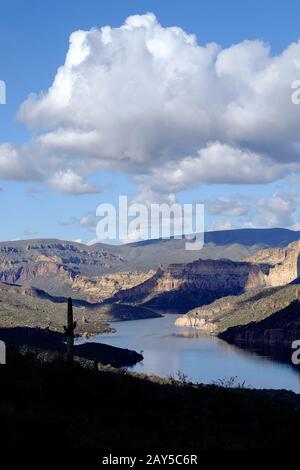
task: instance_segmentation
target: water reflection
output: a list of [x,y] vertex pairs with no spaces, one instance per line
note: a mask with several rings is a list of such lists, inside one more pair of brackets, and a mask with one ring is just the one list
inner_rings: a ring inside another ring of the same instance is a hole
[[143,351],[144,361],[132,367],[135,371],[167,377],[171,375],[175,376],[178,370],[187,375],[192,382],[211,383],[226,378],[237,376],[239,382],[243,382],[257,388],[266,388],[287,389],[300,393],[299,374],[288,361],[287,350],[283,351],[271,347],[260,350],[256,347],[248,351],[227,343],[221,339],[205,336],[200,331],[196,331],[190,328],[181,328],[174,326],[177,315],[167,315],[162,318],[113,323],[117,333],[94,336],[91,340],[113,345],[119,347]]
[[279,345],[275,343],[264,343],[252,344],[241,342],[230,346],[235,348],[241,351],[245,354],[249,355],[260,356],[262,360],[269,361],[273,363],[274,361],[285,364],[295,369],[299,375],[300,371],[300,367],[292,364],[291,358],[293,351],[291,348],[286,345]]
[[191,331],[179,333],[172,333],[164,335],[164,337],[184,338],[191,338],[189,339],[202,338],[206,337],[208,336],[204,334],[199,331],[196,331],[191,329]]

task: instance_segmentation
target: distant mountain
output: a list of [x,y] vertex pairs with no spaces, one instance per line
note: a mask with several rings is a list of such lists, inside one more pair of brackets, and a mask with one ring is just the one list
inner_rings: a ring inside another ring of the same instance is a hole
[[236,243],[241,245],[250,247],[251,246],[258,245],[272,248],[277,247],[283,247],[292,242],[300,239],[300,231],[294,231],[283,228],[272,228],[268,229],[241,229],[221,231],[206,232],[205,237],[205,243],[213,243],[217,245],[227,245]]
[[160,266],[165,267],[175,263],[184,264],[193,262],[199,259],[206,260],[228,259],[234,261],[240,261],[246,258],[253,257],[259,250],[282,247],[293,241],[300,239],[300,232],[283,229],[243,229],[226,231],[210,232],[205,233],[205,244],[202,250],[196,251],[185,251],[185,240],[171,239],[160,239],[122,245],[110,245],[100,243],[90,246],[74,242],[51,239],[44,239],[4,242],[0,242],[0,281],[39,288],[57,296],[73,296],[97,302],[113,295],[121,289],[128,289],[143,282],[149,270],[155,270]]

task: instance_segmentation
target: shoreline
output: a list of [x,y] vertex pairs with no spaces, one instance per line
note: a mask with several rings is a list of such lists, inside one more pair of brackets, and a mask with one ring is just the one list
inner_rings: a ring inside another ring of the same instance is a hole
[[[30,354],[39,354],[46,359],[48,354],[54,358],[64,357],[66,354],[65,336],[61,333],[56,332],[49,330],[44,330],[40,328],[25,328],[18,327],[14,328],[0,328],[0,339],[5,342],[7,349],[27,350]],[[122,348],[100,343],[87,342],[79,345],[74,345],[74,355],[84,359],[100,363],[104,365],[110,365],[117,368],[132,366],[143,360],[143,356],[139,353],[133,350]]]

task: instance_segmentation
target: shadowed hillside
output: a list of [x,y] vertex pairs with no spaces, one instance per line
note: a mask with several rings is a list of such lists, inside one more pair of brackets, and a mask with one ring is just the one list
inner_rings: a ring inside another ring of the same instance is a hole
[[29,356],[21,357],[10,353],[8,366],[0,367],[0,421],[4,431],[0,443],[0,450],[50,450],[52,457],[57,450],[96,450],[100,453],[120,450],[153,451],[164,450],[168,452],[182,450],[198,451],[220,449],[251,449],[278,450],[298,449],[299,442],[300,400],[298,396],[288,392],[223,389],[213,386],[193,386],[168,380],[139,378],[123,373],[101,372],[85,369],[77,365],[70,367],[59,361],[50,364],[34,362]]
[[297,299],[292,301],[289,305],[282,309],[273,313],[260,321],[252,321],[244,325],[235,326],[228,329],[219,335],[222,338],[231,343],[238,344],[243,343],[250,346],[256,343],[270,343],[276,345],[284,344],[291,350],[292,342],[300,339],[300,304]]

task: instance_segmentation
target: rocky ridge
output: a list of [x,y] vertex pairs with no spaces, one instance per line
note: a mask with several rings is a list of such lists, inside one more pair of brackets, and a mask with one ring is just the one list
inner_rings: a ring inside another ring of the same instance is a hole
[[160,310],[185,311],[196,306],[207,304],[218,298],[228,295],[241,293],[245,290],[257,288],[265,283],[265,277],[269,271],[269,265],[259,265],[243,262],[235,262],[228,260],[200,260],[187,264],[175,264],[171,265],[167,268],[161,268],[151,277],[144,282],[130,289],[120,291],[110,299],[110,301],[128,303],[135,305],[141,305]]
[[[245,229],[239,230],[212,232],[205,233],[205,245],[201,251],[185,251],[185,240],[170,239],[166,240],[161,239],[116,246],[98,243],[92,246],[74,242],[48,239],[0,242],[0,281],[23,285],[30,285],[47,291],[53,295],[76,296],[85,296],[85,288],[89,291],[94,300],[99,301],[107,295],[113,295],[118,285],[126,289],[144,281],[133,278],[139,274],[146,275],[150,271],[156,271],[159,264],[166,268],[171,264],[189,264],[199,259],[206,260],[229,259],[236,262],[252,256],[263,248],[279,248],[284,246],[300,237],[300,233],[282,229],[268,229],[264,230]],[[118,275],[125,273],[124,279],[105,278],[106,283],[111,285],[111,289],[103,297],[104,283],[99,279],[99,291],[97,287],[97,278],[108,275]],[[126,272],[132,276],[127,276],[128,284],[126,281]]]
[[[258,253],[253,257],[247,259],[244,265],[253,267],[248,272],[248,277],[244,283],[244,287],[237,293],[239,294],[252,289],[258,289],[257,294],[265,299],[264,301],[270,304],[270,308],[269,313],[273,313],[272,291],[267,288],[274,288],[284,286],[296,281],[300,276],[299,272],[300,242],[296,241],[284,248],[268,250],[264,250]],[[220,331],[221,327],[217,320],[220,316],[223,318],[245,305],[245,301],[248,307],[255,298],[255,292],[251,301],[252,294],[246,295],[234,298],[222,299],[206,307],[201,304],[189,311],[186,316],[181,317],[176,321],[177,326],[191,326],[212,333]],[[216,281],[221,274],[220,265],[216,269]],[[274,306],[280,308],[284,307],[288,304],[284,302]],[[289,302],[294,298],[295,294],[293,290],[293,297],[288,296]],[[249,311],[246,316],[251,322],[251,316]],[[228,286],[230,284],[231,273],[228,280]],[[240,275],[241,282],[244,278]],[[226,295],[231,295],[233,292]],[[222,325],[225,327],[226,323]]]
[[[185,313],[191,309],[205,305],[221,297],[240,294],[252,289],[285,285],[298,277],[300,245],[299,240],[287,246],[263,250],[243,261],[236,261],[225,259],[198,259],[189,263],[178,263],[145,272],[121,271],[117,273],[104,272],[101,270],[117,262],[126,265],[126,259],[119,254],[123,247],[109,248],[105,245],[90,247],[84,245],[52,240],[48,241],[14,242],[9,245],[0,243],[0,280],[11,283],[39,288],[54,296],[70,296],[96,303],[103,302],[107,304],[117,303],[139,305],[163,311],[169,310]],[[130,249],[135,249],[133,244]]]

